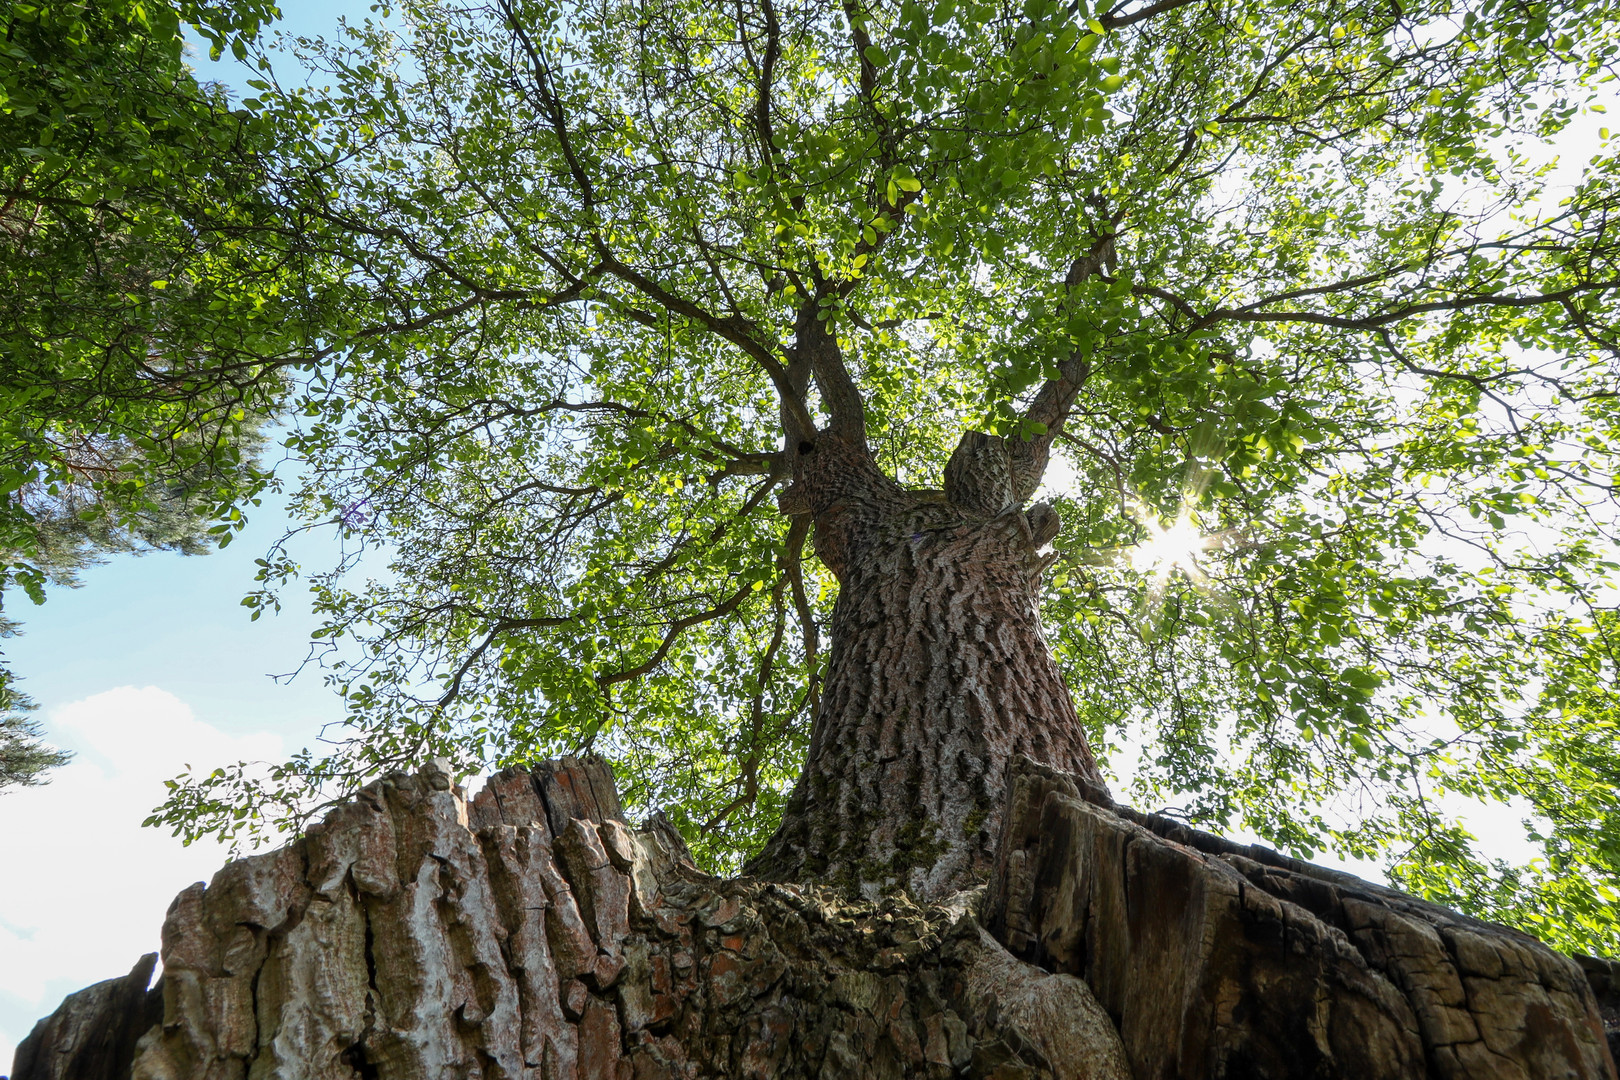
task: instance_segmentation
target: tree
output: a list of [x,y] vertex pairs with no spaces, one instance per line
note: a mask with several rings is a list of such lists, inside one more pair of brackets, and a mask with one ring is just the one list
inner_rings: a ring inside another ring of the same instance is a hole
[[71,755],[40,743],[41,730],[27,715],[34,706],[31,700],[16,690],[11,672],[0,672],[0,788],[39,783],[47,770],[67,763]]
[[[1587,949],[1620,945],[1610,902],[1620,870],[1620,813],[1615,801],[1614,605],[1615,159],[1605,148],[1567,194],[1548,191],[1547,149],[1614,75],[1614,12],[1571,3],[1118,4],[656,0],[565,5],[504,0],[475,7],[411,2],[308,53],[330,90],[265,88],[260,108],[310,139],[282,163],[282,183],[337,290],[322,300],[329,349],[299,393],[304,513],[339,525],[356,558],[313,580],[352,726],[348,740],[255,777],[245,766],[181,784],[159,818],[192,835],[286,814],[387,765],[446,751],[468,768],[591,747],[617,758],[635,803],[666,806],[710,865],[884,889],[938,897],[981,874],[997,829],[1007,760],[1019,752],[1095,781],[1141,746],[1128,794],[1218,828],[1245,826],[1290,851],[1388,852],[1404,885]],[[1439,792],[1528,802],[1548,858],[1529,869],[1487,865],[1434,803]],[[299,568],[274,552],[251,604],[265,606]],[[373,550],[388,570],[360,585],[344,576]],[[1035,501],[1058,459],[1074,478]]]
[[[285,389],[279,371],[300,326],[281,298],[294,270],[272,243],[244,245],[242,237],[262,233],[276,209],[263,192],[265,124],[243,110],[231,110],[221,88],[199,85],[183,60],[182,21],[196,25],[218,48],[256,34],[269,4],[129,3],[8,5],[0,29],[0,403],[0,594],[14,588],[41,604],[47,584],[77,585],[76,571],[113,553],[169,548],[195,554],[228,541],[265,478],[256,464],[261,426]],[[1,669],[8,750],[0,787],[36,774],[63,757],[28,744],[37,731],[22,718],[32,704],[12,686],[13,674]],[[0,637],[16,632],[15,621],[0,620]]]

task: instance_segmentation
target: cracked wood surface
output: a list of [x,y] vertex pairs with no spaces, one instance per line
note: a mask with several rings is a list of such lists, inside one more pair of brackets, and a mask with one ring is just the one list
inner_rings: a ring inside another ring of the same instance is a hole
[[867,902],[821,885],[707,878],[692,867],[677,833],[657,817],[640,831],[626,825],[605,763],[567,760],[496,774],[469,804],[440,767],[383,778],[283,850],[234,862],[176,897],[163,928],[163,976],[150,991],[151,956],[128,975],[73,994],[20,1045],[12,1080],[631,1080],[900,1077],[1083,1080],[1405,1080],[1616,1080],[1601,1024],[1614,999],[1612,962],[1562,958],[1529,938],[1359,880],[1115,806],[1088,780],[1015,759],[997,863],[987,887],[921,906],[902,893]]
[[1354,877],[1193,830],[1170,819],[1131,811],[1049,769],[1024,761],[1015,766],[998,870],[986,907],[986,925],[1014,954],[1050,970],[1086,979],[1121,1032],[1135,1080],[1199,1080],[1227,1076],[1533,1080],[1615,1080],[1594,988],[1580,965],[1517,931],[1483,922]]
[[[163,929],[164,974],[154,992],[144,991],[152,966],[73,996],[22,1045],[13,1080],[396,1080],[653,1080],[703,1077],[868,1078],[991,1076],[1006,1080],[1128,1080],[1117,1036],[1082,982],[1017,961],[982,933],[966,905],[920,907],[901,895],[870,904],[815,886],[712,879],[692,869],[676,833],[657,822],[642,831],[626,827],[604,763],[567,761],[497,774],[469,805],[440,770],[383,778],[283,850],[232,863],[176,898]],[[139,1024],[116,1058],[86,1054],[87,1036],[116,1016]]]

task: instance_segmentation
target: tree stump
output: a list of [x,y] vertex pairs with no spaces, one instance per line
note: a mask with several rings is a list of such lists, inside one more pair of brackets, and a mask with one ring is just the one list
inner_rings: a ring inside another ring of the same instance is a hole
[[237,1080],[241,1078],[603,1080],[890,1077],[1104,1080],[1432,1077],[1615,1079],[1596,996],[1580,966],[1525,937],[1360,881],[1115,807],[1095,787],[1021,760],[1013,768],[996,872],[987,887],[924,906],[901,894],[861,901],[816,884],[714,879],[695,870],[676,831],[657,816],[639,831],[626,824],[605,762],[566,760],[497,774],[469,804],[439,767],[381,778],[283,850],[234,862],[178,896],[163,926],[163,976],[149,992],[150,957],[128,976],[74,994],[19,1047],[14,1080]]

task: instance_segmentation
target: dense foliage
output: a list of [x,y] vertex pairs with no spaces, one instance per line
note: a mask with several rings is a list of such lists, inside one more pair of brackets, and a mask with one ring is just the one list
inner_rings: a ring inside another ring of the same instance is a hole
[[[774,506],[797,406],[789,356],[818,321],[838,335],[882,464],[906,484],[929,488],[964,427],[1038,437],[1021,404],[1064,370],[1081,384],[1058,445],[1068,475],[1048,475],[1066,522],[1046,590],[1049,630],[1095,744],[1126,778],[1121,795],[1216,828],[1248,828],[1288,850],[1383,855],[1404,885],[1577,947],[1620,949],[1614,487],[1617,408],[1615,159],[1608,145],[1577,175],[1548,172],[1561,134],[1602,107],[1620,33],[1611,5],[1536,0],[1063,4],[1048,0],[805,0],[408,3],[330,41],[303,44],[322,91],[268,81],[252,103],[282,134],[281,197],[300,212],[328,350],[305,370],[291,445],[307,464],[302,512],[340,527],[354,557],[313,581],[352,726],[339,742],[263,774],[235,768],[180,784],[160,818],[187,833],[234,833],[431,750],[476,769],[589,746],[613,756],[635,801],[668,806],[706,859],[724,868],[768,834],[796,771],[816,699],[834,583],[807,552],[807,526]],[[1444,810],[1458,797],[1515,800],[1546,845],[1529,867],[1488,866]],[[265,606],[300,569],[275,552],[251,604]],[[1201,538],[1196,555],[1161,544],[1151,569],[1143,545],[1165,534]]]
[[[222,88],[199,85],[183,59],[182,18],[223,47],[242,49],[272,9],[268,4],[6,3],[0,13],[0,353],[0,593],[43,603],[47,584],[74,585],[76,571],[110,553],[166,548],[196,553],[227,539],[263,478],[254,465],[259,427],[285,391],[276,362],[291,356],[284,284],[295,273],[273,245],[258,239],[277,211],[263,191],[265,123],[227,103]],[[61,758],[32,744],[26,700],[1,668],[8,753],[0,785],[34,775]],[[15,621],[0,618],[0,636],[15,632]]]

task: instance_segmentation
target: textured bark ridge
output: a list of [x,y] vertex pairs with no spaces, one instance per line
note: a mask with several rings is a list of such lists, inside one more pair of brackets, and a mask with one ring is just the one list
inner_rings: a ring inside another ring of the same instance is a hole
[[870,897],[902,887],[921,900],[939,900],[986,877],[993,863],[1008,763],[1019,754],[1103,784],[1040,625],[1037,591],[1044,560],[1040,550],[1057,533],[1057,515],[1044,503],[1022,510],[1013,454],[1001,438],[969,431],[946,466],[943,492],[908,492],[880,473],[862,446],[825,436],[801,461],[783,509],[814,515],[816,552],[840,581],[828,673],[806,763],[779,832],[748,870],[757,876],[786,880],[827,880]]
[[[625,826],[604,764],[569,762],[498,774],[469,807],[442,772],[388,776],[284,850],[235,862],[176,898],[163,929],[163,978],[148,996],[151,957],[128,979],[98,985],[71,997],[21,1045],[13,1080],[371,1080],[651,1080],[704,1077],[799,1078],[997,1077],[1001,1080],[1128,1080],[1117,1036],[1082,981],[1018,962],[982,933],[967,905],[919,907],[903,896],[852,902],[830,888],[712,879],[692,869],[677,833],[657,819],[642,831]],[[134,1024],[120,1059],[97,1051],[98,1028]]]
[[1307,1077],[1541,1080],[1615,1077],[1597,1000],[1581,965],[1510,929],[1480,922],[1348,875],[1283,857],[1268,849],[1236,845],[1167,819],[1112,806],[1053,771],[1019,761],[1012,784],[998,871],[985,907],[986,925],[1016,955],[1048,969],[1085,978],[1119,1028],[1135,1080],[1201,1080],[1219,1077]]
[[68,997],[53,1015],[39,1022],[32,1033],[17,1048],[12,1075],[17,1078],[40,1077],[65,1080],[99,1080],[103,1077],[127,1077],[138,1039],[163,1019],[162,996],[158,988],[148,989],[159,956],[150,953],[141,958],[127,976],[97,983]]
[[163,978],[148,992],[152,963],[72,996],[20,1046],[12,1080],[627,1080],[900,1078],[1026,1080],[1497,1078],[1614,1080],[1595,997],[1580,968],[1529,939],[1355,880],[1109,806],[1104,796],[1055,771],[1016,761],[998,866],[987,888],[923,906],[898,893],[868,902],[822,886],[708,878],[691,867],[679,836],[661,819],[629,829],[603,763],[567,761],[496,775],[469,806],[441,769],[381,779],[285,850],[236,862],[178,896],[163,927]]

